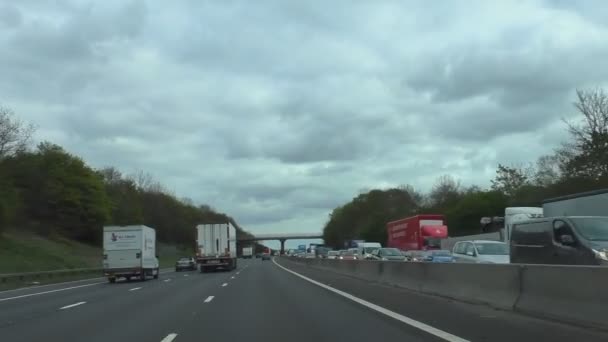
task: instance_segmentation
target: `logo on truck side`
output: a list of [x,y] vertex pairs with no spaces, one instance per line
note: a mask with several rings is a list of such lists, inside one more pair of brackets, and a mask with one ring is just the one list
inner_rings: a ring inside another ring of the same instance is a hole
[[111,240],[114,242],[116,242],[118,238],[116,234],[114,233],[112,233],[111,236]]

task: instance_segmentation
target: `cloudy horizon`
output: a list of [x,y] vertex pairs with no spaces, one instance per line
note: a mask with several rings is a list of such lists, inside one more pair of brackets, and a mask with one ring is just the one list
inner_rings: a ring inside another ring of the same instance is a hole
[[464,185],[488,186],[498,164],[532,163],[568,138],[561,118],[574,119],[575,89],[606,86],[608,59],[606,7],[567,1],[484,1],[427,3],[423,1],[258,1],[184,1],[172,3],[145,1],[57,1],[49,2],[0,0],[0,105],[12,109],[18,117],[38,125],[35,138],[59,144],[94,167],[115,166],[124,173],[145,170],[180,197],[187,197],[233,216],[241,226],[254,233],[320,232],[331,210],[357,196],[362,189],[385,188],[408,184],[426,193],[440,175],[451,174]]

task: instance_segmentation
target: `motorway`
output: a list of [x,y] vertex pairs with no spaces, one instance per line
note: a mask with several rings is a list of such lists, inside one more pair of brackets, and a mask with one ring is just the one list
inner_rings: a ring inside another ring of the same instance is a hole
[[166,272],[157,280],[122,282],[111,284],[99,279],[0,292],[0,340],[5,341],[82,341],[91,342],[124,341],[136,342],[237,341],[367,341],[446,341],[455,342],[478,341],[586,341],[608,341],[608,333],[560,324],[512,313],[420,294],[308,268],[284,259],[269,261],[254,260],[239,260],[237,271],[208,273],[186,272]]

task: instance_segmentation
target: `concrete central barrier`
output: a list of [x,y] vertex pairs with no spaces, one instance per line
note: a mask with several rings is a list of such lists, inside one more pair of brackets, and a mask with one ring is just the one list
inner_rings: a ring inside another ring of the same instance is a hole
[[513,265],[499,265],[466,263],[458,264],[420,263],[426,271],[422,284],[421,291],[426,293],[439,295],[464,301],[485,304],[502,309],[512,309],[519,295],[519,279],[520,267]]
[[606,289],[608,285],[608,267],[578,266],[525,265],[523,269],[521,280],[521,292],[520,297],[515,306],[517,311],[562,321],[602,328],[608,327],[608,293]]
[[462,301],[483,304],[502,309],[517,311],[537,316],[585,326],[608,329],[608,293],[605,289],[608,284],[608,267],[582,266],[472,264],[466,263],[444,263],[358,261],[291,258],[287,260],[307,265],[314,268],[360,279],[390,285],[424,293],[451,298]]

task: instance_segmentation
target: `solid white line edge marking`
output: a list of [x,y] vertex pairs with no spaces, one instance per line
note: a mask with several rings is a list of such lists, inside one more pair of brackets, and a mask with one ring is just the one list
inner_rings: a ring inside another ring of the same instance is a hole
[[177,334],[173,333],[171,333],[161,340],[161,342],[172,342],[177,336]]
[[136,291],[142,289],[142,287],[135,287],[137,288],[133,288],[128,291]]
[[401,322],[416,328],[447,341],[452,342],[470,342],[470,341],[459,337],[431,326],[395,312],[362,299],[345,292],[326,285],[309,278],[287,268],[277,263],[273,257],[273,263],[282,269],[311,283],[318,286],[342,296],[353,301]]
[[85,304],[86,302],[82,301],[84,302],[80,302],[65,306],[60,308],[60,310],[62,310],[74,307]]
[[0,299],[0,302],[11,300],[28,297],[34,296],[51,293],[69,290],[73,289],[80,288],[97,285],[102,284],[105,282],[100,282],[98,283],[89,284],[77,286],[65,288],[40,292],[29,294],[22,295],[14,297],[4,298]]
[[210,297],[206,298],[204,302],[207,303],[211,302],[214,298],[214,296],[208,296]]
[[226,287],[228,284],[229,283],[224,283],[223,282],[222,287]]
[[[94,277],[96,278],[91,278],[76,280],[72,281],[60,282],[49,284],[31,286],[27,286],[15,289],[7,290],[0,291],[0,295],[7,293],[27,290],[45,288],[43,287],[58,286],[74,283],[97,280],[106,279],[105,277]],[[170,268],[160,270],[159,274],[176,273]],[[104,282],[94,283],[97,284],[106,283]],[[88,284],[91,285],[93,284]]]

